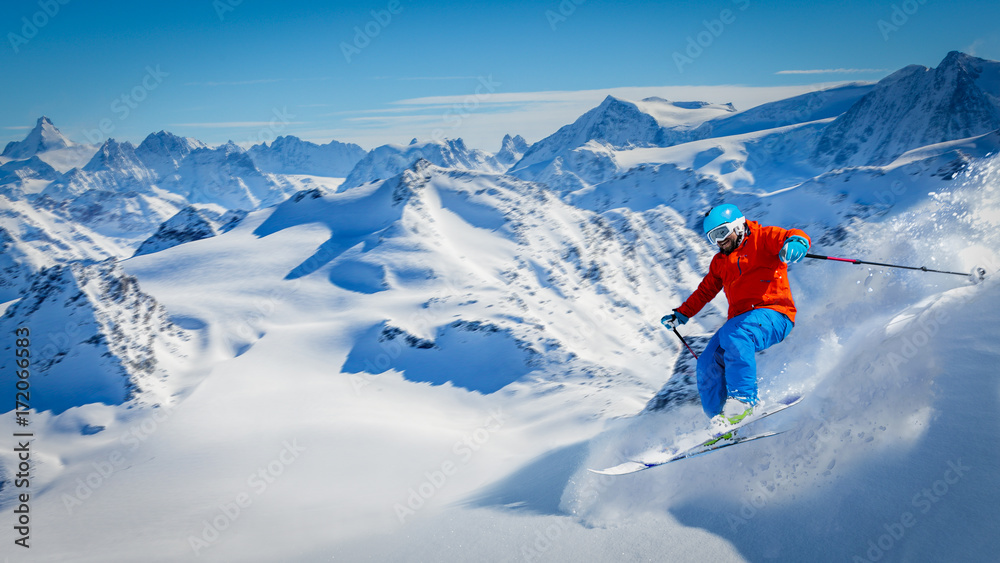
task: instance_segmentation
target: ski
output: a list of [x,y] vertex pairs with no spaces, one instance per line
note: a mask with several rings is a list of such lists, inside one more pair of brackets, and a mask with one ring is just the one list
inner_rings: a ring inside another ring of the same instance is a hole
[[[719,438],[720,434],[711,434],[693,446],[680,448],[666,448],[656,451],[640,454],[636,459],[630,460],[616,466],[599,470],[587,469],[591,472],[604,475],[622,475],[636,472],[724,448],[730,446],[779,434],[781,432],[765,432],[745,437],[737,436],[733,439],[723,440],[709,446],[704,443]],[[736,424],[725,429],[725,433],[734,432],[739,429],[797,404],[802,400],[802,396],[790,396],[765,406],[760,412],[756,412]]]
[[767,431],[762,433],[744,437],[740,437],[730,440],[721,441],[711,446],[699,446],[659,460],[635,461],[628,461],[616,466],[602,470],[588,469],[592,473],[604,475],[611,475],[615,476],[629,474],[681,460],[699,456],[720,449],[780,434],[784,431]]
[[759,434],[743,437],[737,436],[734,440],[722,441],[710,446],[700,448],[702,449],[691,450],[685,453],[679,454],[665,462],[651,465],[651,467],[680,460],[698,456],[713,451],[727,447],[776,435],[783,433],[785,431],[767,431]]

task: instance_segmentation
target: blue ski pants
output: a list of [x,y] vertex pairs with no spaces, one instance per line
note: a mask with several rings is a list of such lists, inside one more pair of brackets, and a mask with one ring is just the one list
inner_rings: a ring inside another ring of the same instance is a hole
[[727,397],[734,397],[752,404],[757,404],[758,394],[755,354],[783,340],[791,331],[793,324],[785,315],[770,309],[758,308],[729,319],[710,340],[697,362],[697,384],[704,412],[710,417],[721,413]]

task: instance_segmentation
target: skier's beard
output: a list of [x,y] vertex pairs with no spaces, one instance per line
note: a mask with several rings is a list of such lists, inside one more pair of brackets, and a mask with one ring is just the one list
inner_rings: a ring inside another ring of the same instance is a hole
[[741,236],[737,235],[736,239],[726,239],[718,245],[721,253],[727,256],[734,252],[738,248]]

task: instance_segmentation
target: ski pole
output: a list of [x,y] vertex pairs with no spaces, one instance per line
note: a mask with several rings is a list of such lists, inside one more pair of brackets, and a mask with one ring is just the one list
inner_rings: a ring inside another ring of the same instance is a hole
[[964,273],[930,269],[924,266],[918,267],[891,264],[860,260],[858,259],[840,258],[814,254],[806,254],[807,258],[845,262],[851,263],[857,265],[862,264],[921,271],[964,276],[969,278],[973,283],[977,283],[985,278],[985,269],[978,267],[973,268],[972,273]]
[[672,329],[674,333],[677,336],[687,349],[695,358],[697,361],[698,356],[688,344],[681,334],[678,331],[676,327]]

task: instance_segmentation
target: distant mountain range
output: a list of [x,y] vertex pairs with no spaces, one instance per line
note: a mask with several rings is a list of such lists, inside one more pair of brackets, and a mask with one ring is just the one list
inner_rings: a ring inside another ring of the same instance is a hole
[[275,139],[269,147],[265,142],[254,146],[248,151],[251,158],[261,171],[278,174],[302,174],[337,177],[346,177],[358,162],[365,157],[366,151],[356,144],[331,141],[327,144],[321,145],[301,140],[293,136],[282,136]]

